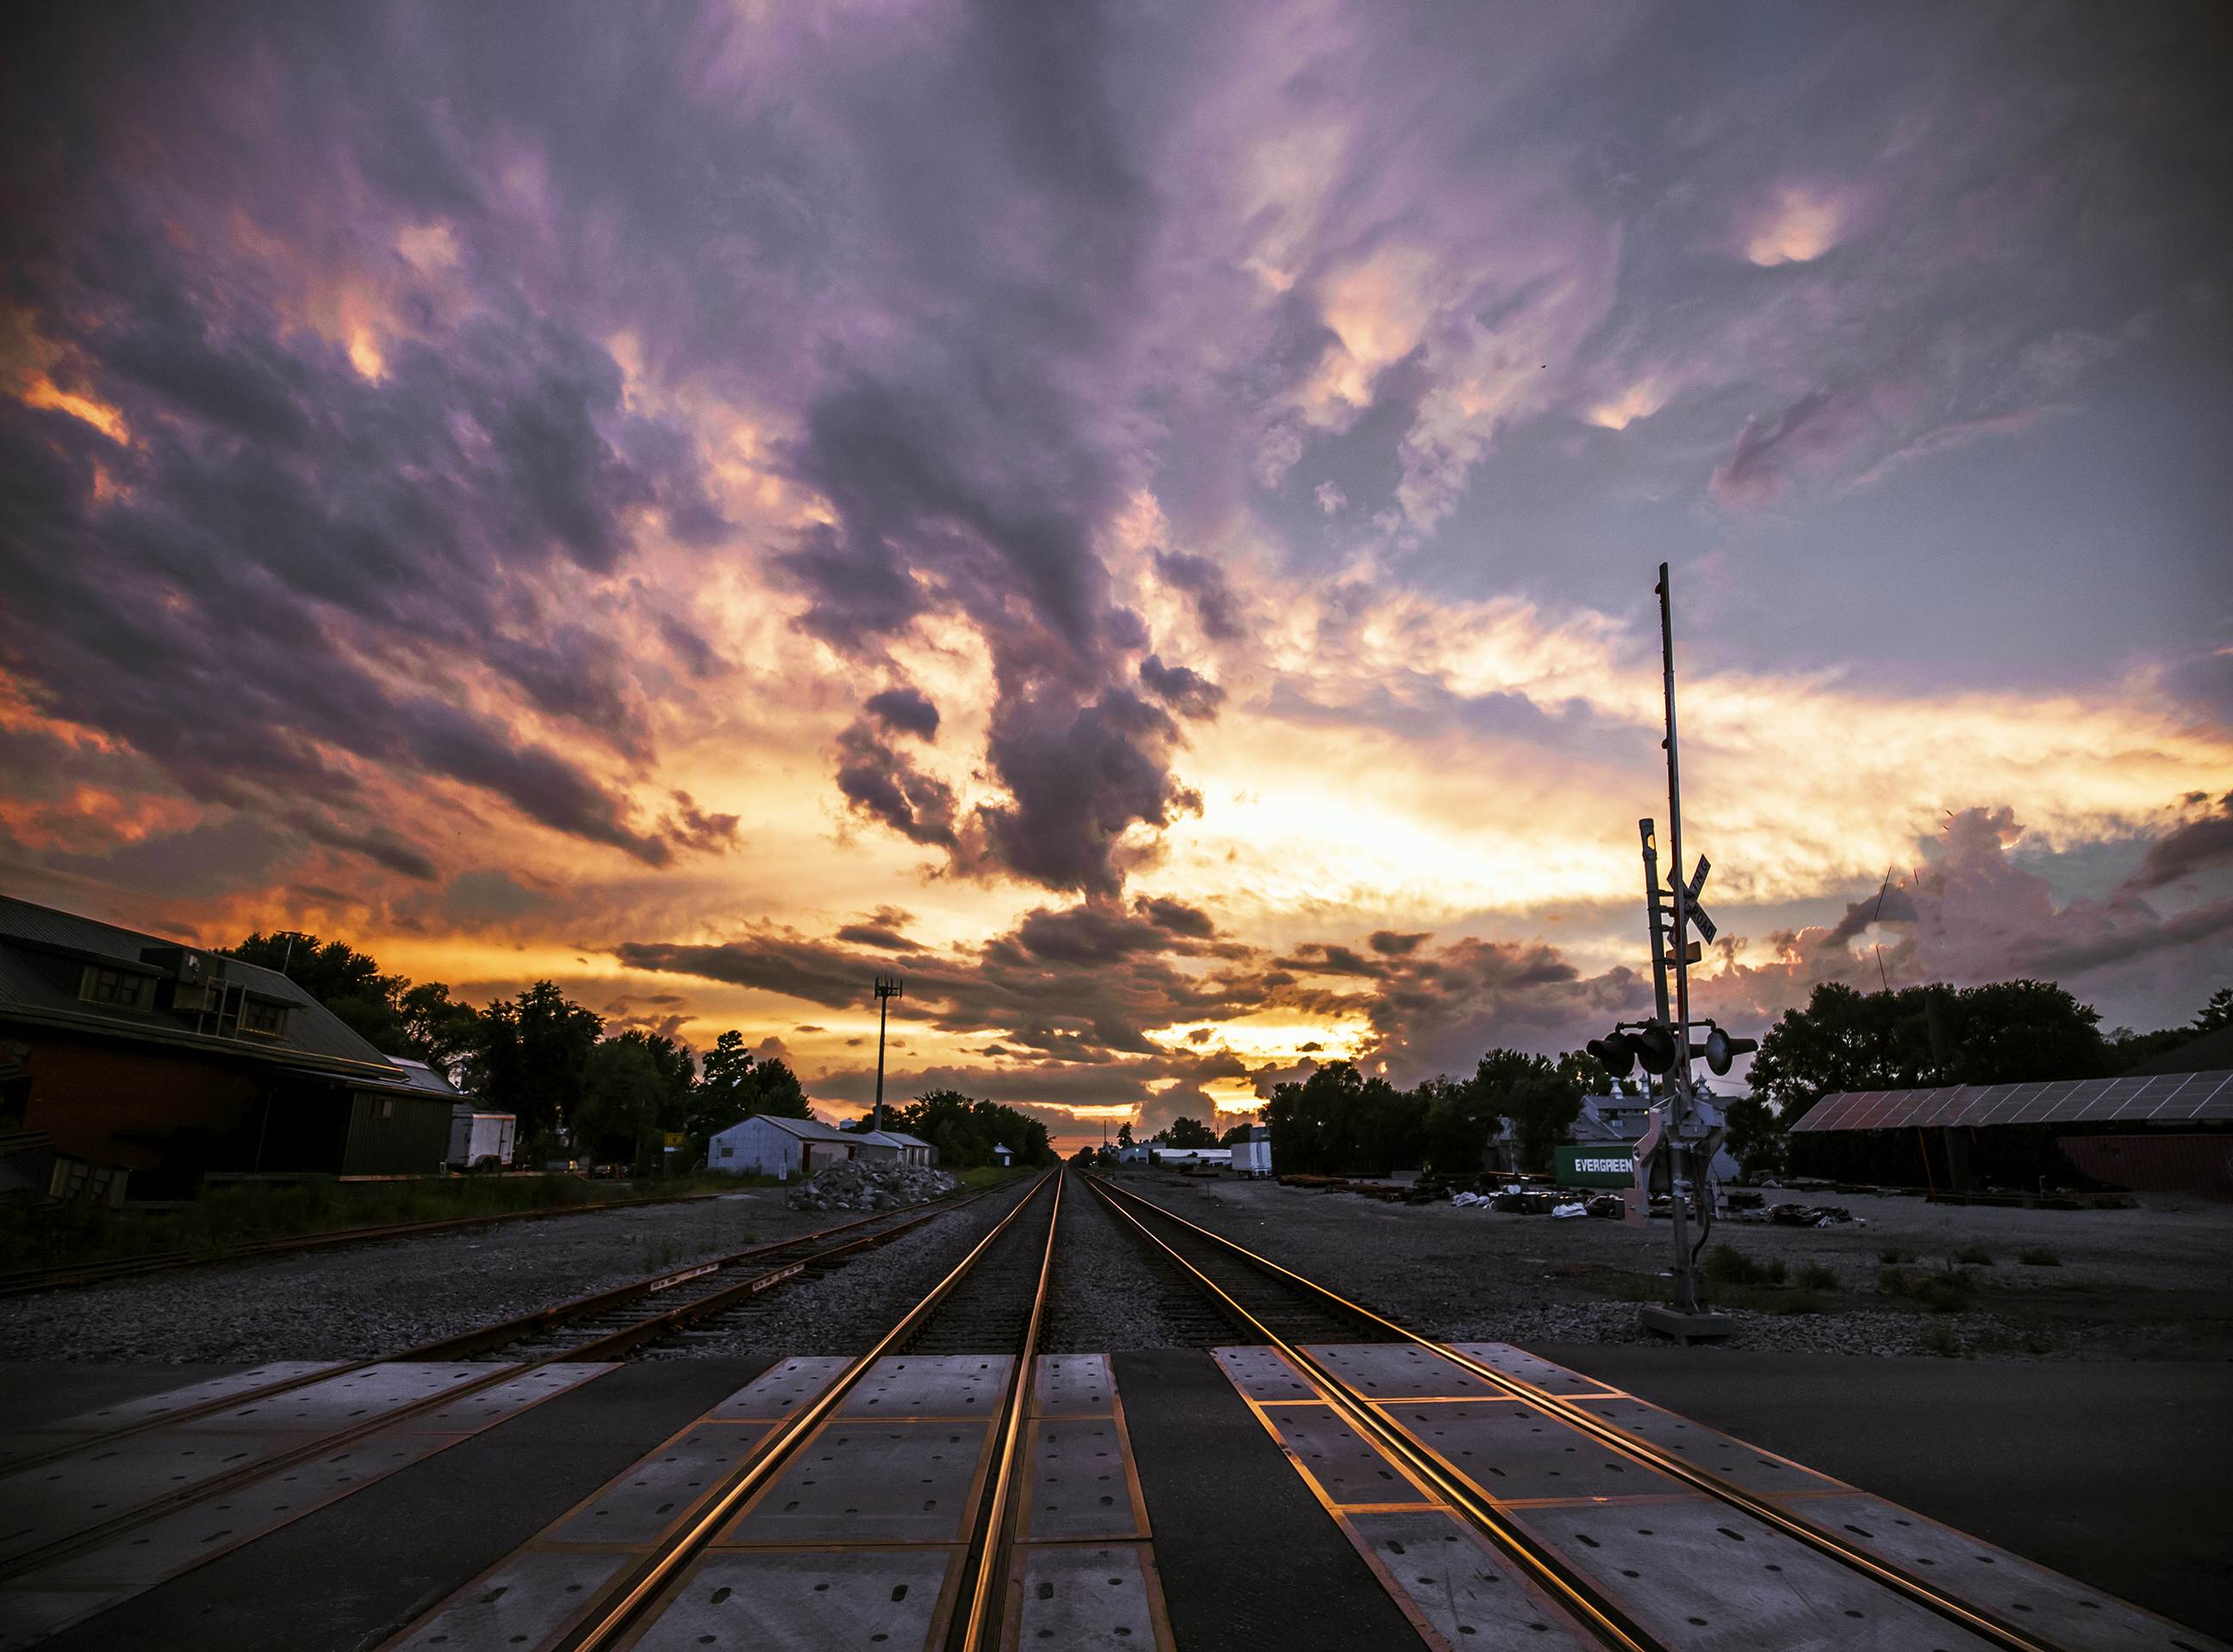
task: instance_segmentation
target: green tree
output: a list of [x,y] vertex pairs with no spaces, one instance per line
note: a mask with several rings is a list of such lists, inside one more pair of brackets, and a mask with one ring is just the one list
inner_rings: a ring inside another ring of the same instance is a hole
[[468,1078],[485,1107],[517,1115],[520,1136],[528,1141],[547,1142],[571,1121],[582,1103],[589,1055],[599,1041],[602,1019],[595,1012],[567,998],[551,981],[541,979],[511,999],[495,999],[481,1011],[474,1048],[467,1063]]
[[683,1127],[689,1137],[693,1162],[705,1154],[710,1137],[748,1117],[761,1115],[804,1119],[811,1115],[803,1085],[785,1062],[776,1057],[758,1057],[745,1045],[742,1033],[732,1029],[720,1034],[713,1049],[703,1057],[699,1080],[687,1092]]
[[1219,1145],[1229,1148],[1250,1139],[1248,1132],[1255,1127],[1253,1123],[1245,1122],[1234,1125],[1227,1129],[1219,1139]]
[[589,1051],[583,1073],[581,1101],[570,1119],[570,1133],[578,1149],[596,1161],[628,1163],[635,1175],[648,1174],[661,1158],[661,1113],[669,1096],[668,1080],[641,1034],[600,1041]]
[[1197,1120],[1183,1117],[1175,1120],[1160,1136],[1164,1144],[1174,1148],[1204,1148],[1217,1146],[1217,1138],[1214,1132]]
[[1423,1082],[1417,1090],[1427,1101],[1424,1130],[1428,1161],[1444,1174],[1470,1175],[1482,1169],[1488,1144],[1500,1131],[1505,1117],[1498,1100],[1475,1083],[1441,1076]]
[[1069,1163],[1081,1169],[1091,1167],[1097,1161],[1097,1152],[1091,1145],[1082,1146],[1070,1156]]
[[991,1164],[993,1146],[1008,1146],[1018,1166],[1045,1166],[1056,1161],[1045,1123],[1005,1104],[973,1099],[954,1090],[929,1091],[900,1109],[888,1109],[895,1127],[929,1141],[938,1148],[942,1168],[962,1169]]
[[1120,1122],[1116,1141],[1119,1148],[1129,1148],[1135,1144],[1130,1122],[1127,1120]]
[[1503,1049],[1489,1051],[1478,1064],[1474,1083],[1485,1098],[1512,1124],[1522,1167],[1530,1169],[1547,1168],[1552,1148],[1566,1134],[1580,1109],[1582,1091],[1577,1080],[1562,1074],[1557,1065],[1543,1057]]
[[2197,1035],[2214,1031],[2233,1024],[2233,985],[2221,988],[2213,993],[2193,1023],[2193,1031]]
[[1785,1166],[1786,1133],[1781,1119],[1765,1101],[1749,1094],[1730,1098],[1722,1103],[1726,1126],[1725,1148],[1738,1162],[1741,1174],[1749,1180],[1778,1174]]
[[471,1005],[452,998],[446,984],[429,982],[408,986],[397,999],[406,1053],[426,1061],[453,1078],[477,1044],[479,1015]]
[[1793,1123],[1826,1095],[1840,1091],[2015,1083],[2101,1076],[2113,1065],[2111,1047],[2098,1028],[2098,1014],[2054,983],[2020,980],[1959,989],[1941,984],[1865,994],[1839,984],[1818,984],[1805,1008],[1787,1011],[1765,1036],[1748,1070],[1751,1092],[1775,1107],[1783,1124]]

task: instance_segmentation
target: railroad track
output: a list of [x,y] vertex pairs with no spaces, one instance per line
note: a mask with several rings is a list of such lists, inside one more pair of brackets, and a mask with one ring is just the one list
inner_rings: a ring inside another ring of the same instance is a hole
[[304,1251],[471,1229],[497,1225],[722,1198],[719,1190],[647,1198],[598,1201],[540,1209],[355,1227],[267,1240],[247,1241],[215,1254],[176,1250],[0,1273],[0,1298],[99,1284],[179,1269],[264,1259]]
[[12,1557],[0,1565],[0,1582],[49,1566],[175,1512],[298,1463],[328,1459],[364,1438],[554,1365],[615,1360],[757,1298],[770,1290],[895,1239],[939,1216],[1000,1191],[994,1187],[884,1212],[676,1268],[377,1358],[302,1370],[252,1389],[226,1392],[94,1435],[79,1436],[0,1465],[8,1475],[74,1458],[100,1457],[137,1434],[285,1400],[290,1395],[382,1365],[458,1363],[465,1368],[416,1400],[374,1411],[358,1424],[317,1435],[293,1451],[244,1461],[235,1469],[120,1511],[113,1517]]
[[[1032,1363],[1049,1290],[1065,1174],[1059,1167],[1044,1174],[954,1268],[805,1404],[760,1440],[692,1515],[576,1611],[571,1627],[550,1643],[553,1652],[608,1652],[632,1641],[674,1601],[696,1561],[731,1519],[791,1466],[817,1432],[885,1356],[963,1341],[972,1353],[1014,1350],[978,1486],[964,1560],[942,1637],[947,1652],[989,1652],[999,1646],[1010,1524],[1022,1453],[1025,1408],[1032,1391]],[[388,1643],[393,1649],[415,1644],[426,1626],[424,1621]],[[1044,1226],[1025,1213],[1043,1206]]]
[[[1665,1647],[1588,1579],[1483,1497],[1403,1423],[1401,1405],[1374,1396],[1304,1345],[1309,1341],[1368,1339],[1416,1345],[1447,1359],[1506,1395],[1605,1447],[1719,1501],[1738,1519],[1756,1520],[2004,1652],[2064,1652],[2057,1642],[1974,1602],[1592,1413],[1588,1408],[1421,1335],[1131,1191],[1091,1175],[1084,1179],[1095,1195],[1154,1252],[1193,1278],[1247,1338],[1275,1349],[1317,1385],[1344,1423],[1390,1457],[1480,1532],[1604,1645],[1621,1652],[1666,1652]],[[1312,1325],[1340,1325],[1333,1336]]]

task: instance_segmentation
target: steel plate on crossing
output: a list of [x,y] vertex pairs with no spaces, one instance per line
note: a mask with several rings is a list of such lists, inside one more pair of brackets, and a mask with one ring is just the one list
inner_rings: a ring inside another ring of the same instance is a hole
[[1746,1490],[1762,1494],[1834,1490],[1839,1482],[1757,1449],[1733,1437],[1632,1398],[1584,1399],[1576,1402],[1598,1417]]
[[1510,1402],[1465,1402],[1438,1404],[1391,1402],[1387,1413],[1484,1493],[1499,1500],[1663,1495],[1683,1490],[1676,1482],[1561,1422]]
[[705,1646],[753,1649],[753,1652],[826,1652],[826,1649],[877,1646],[911,1652],[927,1644],[954,1551],[943,1548],[791,1551],[716,1551],[703,1563],[635,1645],[638,1652],[700,1652]]
[[958,1541],[990,1425],[977,1421],[886,1422],[848,1420],[825,1423],[780,1476],[718,1539],[726,1545],[791,1546],[819,1543],[947,1543]]
[[1111,1412],[1114,1391],[1113,1376],[1106,1354],[1090,1353],[1039,1356],[1036,1361],[1032,1412],[1041,1417],[1106,1415]]
[[1243,1395],[1260,1404],[1318,1399],[1317,1390],[1285,1356],[1269,1347],[1241,1346],[1215,1348],[1213,1356]]
[[839,1411],[846,1417],[878,1417],[900,1414],[927,1417],[990,1417],[997,1413],[1014,1356],[1005,1354],[886,1357],[879,1361],[847,1395]]
[[1045,1419],[1030,1425],[1032,1460],[1026,1511],[1028,1538],[1033,1542],[1144,1538],[1131,1498],[1122,1441],[1114,1418]]
[[1140,1652],[1156,1644],[1156,1615],[1144,1554],[1134,1545],[1115,1545],[1105,1548],[1061,1546],[1032,1548],[1023,1564],[1019,1646],[1058,1648],[1066,1652]]
[[771,1428],[765,1423],[702,1424],[609,1485],[591,1501],[550,1530],[543,1540],[558,1544],[648,1544],[706,1495]]
[[533,1551],[519,1553],[477,1586],[453,1597],[446,1608],[390,1652],[477,1652],[477,1649],[538,1645],[546,1641],[603,1587],[638,1558],[627,1554]]
[[1989,1643],[1825,1556],[1704,1497],[1693,1495],[1645,1504],[1582,1504],[1514,1510],[1513,1517],[1586,1575],[1661,1643],[1692,1652],[1751,1652],[1759,1648],[1809,1648],[1828,1652],[1981,1652]]
[[1425,1503],[1431,1500],[1395,1469],[1375,1447],[1357,1434],[1327,1405],[1280,1405],[1265,1413],[1283,1443],[1321,1489],[1327,1501],[1336,1506]]
[[1480,1398],[1501,1393],[1494,1385],[1439,1355],[1411,1344],[1306,1344],[1303,1350],[1365,1395],[1377,1400],[1401,1397]]
[[1454,1350],[1505,1375],[1524,1381],[1551,1393],[1569,1395],[1619,1392],[1607,1384],[1503,1343],[1462,1343],[1450,1344]]
[[706,1414],[707,1421],[779,1421],[801,1409],[820,1395],[850,1362],[841,1356],[794,1358],[783,1360]]
[[1516,1568],[1456,1517],[1441,1510],[1359,1512],[1345,1517],[1383,1574],[1450,1647],[1477,1652],[1503,1652],[1511,1649],[1592,1652],[1598,1642],[1581,1635],[1565,1615],[1522,1578]]

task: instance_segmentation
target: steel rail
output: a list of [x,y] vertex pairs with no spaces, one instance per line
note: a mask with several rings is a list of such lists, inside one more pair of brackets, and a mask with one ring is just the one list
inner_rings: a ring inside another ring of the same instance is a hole
[[[2069,1652],[2064,1644],[1947,1592],[1755,1494],[1591,1413],[1587,1409],[1412,1330],[1295,1272],[1128,1189],[1110,1188],[1097,1176],[1095,1188],[1130,1200],[1273,1274],[1298,1285],[1402,1340],[1438,1354],[1514,1398],[1642,1464],[1732,1506],[2008,1652]],[[1332,1381],[1347,1389],[1346,1381],[1329,1374]],[[1375,1404],[1368,1396],[1357,1395],[1360,1403]]]
[[[553,1365],[589,1363],[627,1350],[797,1276],[818,1262],[884,1243],[945,1212],[932,1209],[891,1227],[817,1251],[807,1258],[751,1277],[720,1292],[653,1316],[578,1346],[523,1362],[493,1363],[473,1379],[404,1404],[346,1428],[120,1512],[102,1523],[0,1563],[1,1582],[99,1545],[187,1506],[219,1496],[277,1471],[322,1457],[406,1421]],[[554,1321],[550,1309],[413,1350],[420,1361],[461,1357],[456,1350],[446,1356],[434,1351],[467,1343],[465,1352],[492,1346],[583,1314],[607,1298],[628,1298],[658,1286],[638,1285],[576,1300],[577,1311]],[[254,1395],[234,1395],[193,1415],[245,1403]],[[324,1381],[344,1371],[316,1372],[294,1387]],[[66,1456],[106,1442],[98,1437],[70,1446]],[[705,1271],[702,1266],[672,1276],[687,1278]],[[8,1467],[9,1473],[33,1465],[28,1460]],[[368,1361],[347,1370],[395,1361]],[[167,1424],[187,1414],[179,1413],[159,1420]],[[782,1242],[758,1250],[789,1248]]]
[[[1544,1545],[1515,1525],[1397,1425],[1386,1419],[1312,1356],[1285,1340],[1205,1272],[1149,1228],[1145,1223],[1109,1193],[1098,1177],[1088,1181],[1111,1210],[1194,1278],[1247,1334],[1258,1337],[1318,1381],[1331,1408],[1355,1432],[1370,1441],[1487,1536],[1604,1644],[1618,1652],[1667,1652],[1663,1644]],[[1142,1199],[1148,1209],[1162,1209]]]
[[0,1297],[29,1294],[46,1290],[103,1284],[116,1279],[189,1267],[250,1261],[303,1251],[497,1225],[700,1200],[725,1196],[719,1190],[647,1198],[590,1201],[578,1205],[339,1229],[322,1232],[247,1241],[212,1256],[175,1250],[0,1273]]
[[[532,1311],[525,1314],[400,1350],[332,1365],[247,1389],[238,1390],[109,1430],[73,1437],[45,1451],[0,1463],[0,1477],[175,1423],[191,1421],[383,1364],[435,1362],[465,1357],[669,1288],[709,1272],[723,1270],[758,1257],[789,1250],[912,1212],[935,1214],[938,1207],[960,1208],[986,1196],[993,1188],[968,1193],[958,1189],[935,1198],[762,1244]],[[916,1223],[909,1219],[874,1237],[879,1239],[898,1235]],[[839,1252],[830,1250],[803,1259],[804,1266]],[[770,1276],[759,1288],[782,1281]]]
[[637,1627],[649,1608],[712,1542],[726,1522],[769,1483],[882,1356],[905,1343],[977,1265],[989,1249],[1033,1203],[1055,1172],[1049,1171],[982,1237],[960,1261],[865,1352],[856,1357],[819,1395],[766,1435],[719,1493],[624,1578],[609,1586],[588,1611],[588,1619],[558,1638],[551,1652],[586,1652],[615,1646]]
[[1008,1562],[1005,1532],[1014,1481],[1020,1470],[1025,1412],[1035,1385],[1035,1357],[1051,1281],[1066,1172],[1058,1164],[1054,1193],[1038,1278],[1013,1370],[998,1463],[988,1487],[968,1565],[973,1565],[967,1614],[956,1613],[949,1625],[948,1652],[976,1652],[998,1643],[1003,1612],[993,1597],[995,1586],[1004,1587]]

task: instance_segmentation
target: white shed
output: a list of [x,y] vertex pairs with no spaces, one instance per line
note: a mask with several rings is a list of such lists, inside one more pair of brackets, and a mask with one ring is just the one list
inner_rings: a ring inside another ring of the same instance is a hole
[[708,1169],[740,1174],[805,1176],[854,1156],[856,1138],[816,1120],[756,1115],[713,1135],[708,1142]]
[[855,1143],[857,1157],[882,1162],[896,1162],[912,1166],[929,1166],[936,1161],[936,1149],[930,1143],[911,1135],[895,1131],[847,1131],[847,1138]]
[[997,1165],[1001,1167],[1009,1167],[1012,1160],[1012,1150],[1005,1144],[995,1144],[991,1150]]

